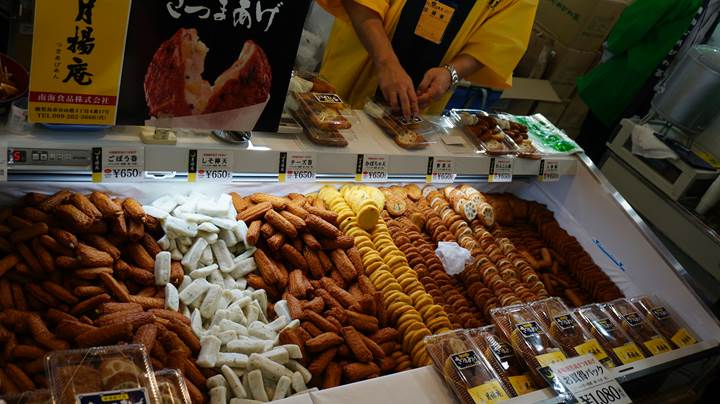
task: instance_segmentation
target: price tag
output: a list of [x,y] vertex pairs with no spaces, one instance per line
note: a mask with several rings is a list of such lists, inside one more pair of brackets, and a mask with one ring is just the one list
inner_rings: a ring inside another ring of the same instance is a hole
[[642,354],[640,350],[634,342],[630,342],[624,345],[613,349],[617,356],[623,364],[628,364],[639,360],[644,359],[644,355]]
[[593,338],[579,345],[575,346],[575,349],[578,354],[581,355],[591,354],[602,364],[608,368],[612,368],[616,366],[615,365],[604,350],[599,344],[596,339]]
[[488,182],[495,183],[512,182],[513,172],[513,160],[510,158],[492,158],[491,161]]
[[378,155],[358,154],[357,158],[355,182],[388,182],[388,174],[389,158],[385,155]]
[[453,159],[429,157],[426,176],[426,182],[429,183],[450,184],[454,183],[456,176],[455,168]]
[[508,378],[511,385],[519,397],[520,396],[526,394],[535,390],[533,383],[530,378],[526,375],[520,375],[518,376],[509,376]]
[[543,182],[555,182],[559,181],[560,177],[559,170],[559,161],[551,160],[541,160],[540,165],[539,176],[539,180]]
[[145,175],[144,154],[144,147],[98,147],[92,149],[92,181],[96,183],[129,182],[139,182],[143,180]]
[[307,183],[316,181],[316,170],[315,163],[317,159],[316,153],[293,153],[281,152],[279,162],[278,181],[281,183]]
[[191,149],[189,153],[188,178],[188,182],[202,182],[225,183],[232,182],[233,167],[234,161],[232,152],[223,150],[199,150]]
[[497,380],[492,380],[485,383],[468,389],[468,392],[476,403],[483,403],[492,404],[510,399]]
[[689,333],[685,328],[681,328],[672,336],[671,340],[679,347],[685,347],[697,343],[697,340],[692,336]]
[[146,390],[143,388],[138,388],[136,389],[131,389],[110,391],[84,394],[80,394],[76,396],[76,402],[79,404],[92,404],[96,403],[111,404],[145,404],[149,402]]
[[654,355],[656,355],[667,352],[670,352],[672,349],[664,338],[658,337],[644,342],[645,347]]
[[8,156],[7,144],[0,144],[0,182],[7,182],[7,170],[9,157]]
[[582,356],[571,358],[561,362],[550,364],[550,367],[558,381],[581,403],[596,404],[623,404],[632,402],[627,394],[615,379],[610,376],[610,371],[606,368],[592,355],[588,354]]

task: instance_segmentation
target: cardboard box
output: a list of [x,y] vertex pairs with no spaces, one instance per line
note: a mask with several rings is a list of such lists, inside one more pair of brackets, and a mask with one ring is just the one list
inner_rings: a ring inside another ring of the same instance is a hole
[[559,121],[566,109],[568,105],[569,101],[562,102],[558,103],[550,102],[546,102],[537,102],[535,107],[533,111],[533,115],[537,113],[541,114],[545,117],[551,122],[557,126]]
[[550,35],[536,28],[534,28],[531,34],[527,50],[515,70],[514,75],[518,77],[541,79],[546,75],[547,70],[551,63],[554,56],[553,52],[555,44],[555,39]]
[[585,51],[570,48],[556,41],[554,45],[554,57],[547,73],[544,78],[550,81],[557,94],[563,99],[570,99],[575,90],[577,78],[583,75],[593,67],[600,60],[601,52],[593,51]]
[[600,48],[616,22],[631,0],[540,0],[537,13],[536,23],[568,47],[581,50],[596,51]]
[[500,99],[492,107],[492,111],[505,112],[516,115],[530,115],[538,102],[547,102],[560,103],[561,101],[549,81],[543,80],[513,77],[513,87],[504,91]]
[[575,94],[568,104],[564,112],[558,121],[557,126],[562,129],[571,128],[578,128],[582,126],[588,114],[589,110],[587,106],[582,100],[578,94]]

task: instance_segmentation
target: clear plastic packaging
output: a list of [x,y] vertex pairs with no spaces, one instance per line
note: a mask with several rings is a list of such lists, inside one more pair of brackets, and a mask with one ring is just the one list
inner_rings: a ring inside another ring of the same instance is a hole
[[514,305],[491,310],[491,316],[494,322],[510,342],[514,350],[527,365],[536,384],[541,387],[546,384],[547,379],[551,377],[547,371],[547,367],[552,363],[564,361],[566,357],[559,345],[549,334],[541,322],[527,305]]
[[535,147],[541,154],[548,155],[569,155],[583,151],[579,146],[562,131],[556,127],[541,114],[537,114],[530,116],[518,116],[507,114],[498,114],[499,117],[524,125],[528,130],[528,137],[532,140]]
[[507,116],[500,114],[493,116],[501,130],[512,139],[518,150],[518,156],[523,158],[534,159],[540,159],[542,155],[535,146],[533,140],[529,138],[528,127],[520,123],[510,120]]
[[471,110],[453,109],[450,113],[451,120],[455,122],[455,125],[462,128],[468,136],[470,136],[478,148],[489,155],[517,155],[519,151],[517,146],[509,136],[499,127],[496,119],[485,112],[480,110]]
[[156,380],[148,360],[147,353],[143,345],[123,345],[53,352],[46,357],[46,363],[54,404],[86,404],[102,402],[104,404],[118,403],[124,400],[128,404],[160,404],[159,395]]
[[432,142],[428,140],[431,136],[445,133],[444,129],[421,116],[414,117],[409,120],[404,119],[391,113],[390,107],[379,102],[371,100],[368,100],[365,105],[364,110],[386,134],[392,138],[398,146],[407,149],[421,149],[426,147]]
[[49,390],[44,389],[42,390],[37,390],[24,392],[20,394],[7,396],[0,396],[0,403],[9,404],[52,404],[52,398],[51,394]]
[[323,130],[318,128],[310,122],[306,114],[301,109],[297,109],[291,112],[303,128],[310,141],[318,145],[336,147],[346,147],[348,143],[347,139],[336,129]]
[[298,78],[308,82],[307,86],[307,90],[301,92],[333,93],[337,91],[334,85],[322,78],[317,74],[303,71],[293,71],[293,78]]
[[612,301],[606,304],[608,310],[616,321],[625,331],[644,351],[645,355],[656,355],[667,352],[672,350],[671,344],[665,338],[635,306],[628,300],[624,298],[620,298]]
[[572,312],[559,297],[551,297],[543,300],[530,303],[530,307],[540,319],[551,335],[560,345],[568,356],[572,357],[584,355],[590,353],[594,355],[596,359],[608,368],[615,367],[614,363],[597,341],[584,326],[579,323],[574,317]]
[[612,358],[616,365],[625,365],[646,358],[641,350],[630,338],[616,322],[608,312],[599,304],[591,304],[576,309],[573,313],[578,321],[589,329],[591,333],[605,350],[608,355]]
[[325,93],[309,92],[307,93],[292,93],[298,105],[298,109],[302,111],[308,123],[316,128],[324,130],[340,129],[351,129],[352,112],[349,107],[337,94],[331,93]]
[[667,339],[676,347],[680,348],[695,344],[698,341],[694,334],[690,332],[688,327],[676,313],[672,313],[656,296],[644,295],[629,299],[644,315],[649,322]]
[[495,326],[491,325],[484,327],[466,330],[466,334],[476,348],[485,358],[501,379],[504,388],[513,396],[519,396],[536,390],[535,385],[526,370],[508,342],[496,332]]
[[425,337],[426,348],[433,361],[436,369],[444,379],[446,383],[454,392],[459,401],[464,404],[487,403],[494,403],[509,399],[508,394],[503,387],[498,376],[476,349],[463,330],[457,330],[436,335]]
[[157,383],[161,401],[162,404],[191,404],[191,401],[185,380],[180,372],[175,369],[165,369],[155,372],[155,376]]

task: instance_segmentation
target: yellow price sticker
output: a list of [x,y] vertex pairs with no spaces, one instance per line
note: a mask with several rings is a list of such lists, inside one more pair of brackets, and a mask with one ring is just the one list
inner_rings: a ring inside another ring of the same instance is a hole
[[511,385],[517,394],[518,396],[526,394],[536,390],[530,378],[526,375],[521,375],[519,376],[509,376],[508,378]]
[[467,390],[476,404],[481,404],[486,403],[491,404],[510,399],[507,394],[497,380],[493,380]]
[[542,367],[548,366],[552,363],[560,362],[566,359],[565,355],[561,351],[557,351],[535,356],[536,359]]
[[642,354],[640,350],[635,343],[631,342],[620,347],[614,348],[614,351],[620,360],[624,364],[628,364],[634,362],[638,360],[644,359],[644,355]]
[[685,347],[697,343],[697,340],[692,336],[689,333],[685,328],[681,328],[673,335],[671,339],[673,343],[674,343],[679,347]]
[[605,351],[599,344],[597,340],[593,338],[585,343],[575,346],[575,350],[580,355],[591,354],[600,362],[605,366],[609,368],[614,367],[614,363],[610,359]]
[[663,337],[658,337],[645,342],[644,343],[645,347],[654,355],[657,355],[662,353],[669,352],[672,350],[668,343]]

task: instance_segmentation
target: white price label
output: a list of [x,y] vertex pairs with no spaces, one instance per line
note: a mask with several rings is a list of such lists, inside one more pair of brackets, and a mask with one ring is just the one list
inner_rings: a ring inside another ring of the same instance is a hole
[[450,184],[454,183],[456,176],[454,159],[429,157],[426,178],[426,183],[435,183],[442,184],[440,183]]
[[7,177],[8,157],[8,153],[7,144],[0,144],[0,182],[7,182]]
[[591,354],[572,358],[549,365],[556,379],[571,392],[580,403],[587,404],[623,404],[632,402],[627,394],[615,379],[611,377],[609,370],[605,367]]
[[388,167],[389,158],[385,155],[378,155],[358,154],[357,158],[356,173],[355,178],[356,182],[388,182]]
[[218,150],[189,150],[188,182],[202,182],[225,183],[232,182],[233,168],[234,160],[232,151]]
[[316,153],[290,153],[280,152],[278,179],[280,183],[307,183],[316,181],[316,169],[315,165],[317,158]]
[[543,182],[555,182],[559,181],[560,177],[559,170],[559,161],[551,160],[541,160],[540,165],[539,176],[539,180]]
[[512,182],[513,172],[513,159],[509,158],[492,158],[491,161],[489,174],[488,178],[488,182],[495,183],[508,182]]
[[145,176],[144,153],[144,147],[100,147],[92,149],[92,180],[97,183],[104,182],[108,183],[117,182],[127,183],[143,181]]

